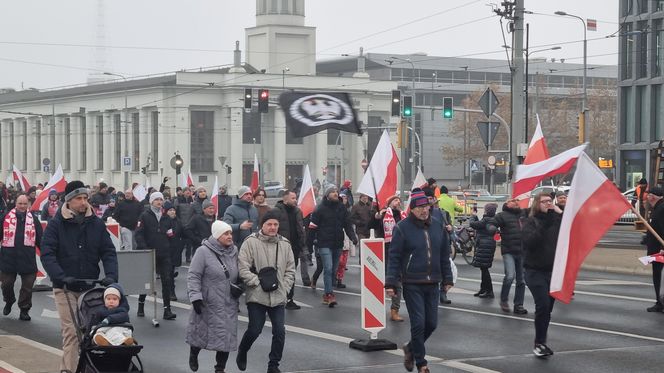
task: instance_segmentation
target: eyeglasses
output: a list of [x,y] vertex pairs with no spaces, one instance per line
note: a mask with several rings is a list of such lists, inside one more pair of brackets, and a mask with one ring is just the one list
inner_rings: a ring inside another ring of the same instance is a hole
[[541,200],[540,203],[543,204],[550,204],[554,202],[551,200]]

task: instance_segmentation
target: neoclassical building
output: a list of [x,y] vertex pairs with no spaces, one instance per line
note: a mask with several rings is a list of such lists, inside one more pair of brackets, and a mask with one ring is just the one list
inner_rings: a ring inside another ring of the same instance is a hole
[[[164,176],[176,176],[170,160],[178,153],[184,161],[183,171],[191,170],[195,183],[211,187],[215,176],[233,192],[241,185],[249,182],[255,153],[262,166],[262,180],[278,181],[290,188],[301,175],[305,164],[309,164],[314,180],[325,178],[337,182],[347,177],[358,184],[362,174],[361,160],[371,155],[367,148],[375,147],[382,126],[386,128],[395,118],[390,118],[390,91],[397,88],[397,82],[372,80],[362,71],[349,77],[316,76],[315,28],[304,25],[304,0],[257,0],[256,26],[246,29],[246,62],[242,63],[238,44],[232,66],[201,71],[183,71],[163,76],[130,78],[107,73],[114,80],[103,83],[52,90],[30,90],[0,94],[0,167],[5,172],[2,181],[14,164],[34,183],[49,180],[44,164],[51,173],[61,163],[67,179],[80,179],[92,184],[100,180],[121,188],[127,183],[148,181],[151,185],[158,185]],[[360,136],[331,130],[303,138],[293,138],[285,124],[284,116],[277,103],[279,94],[285,90],[349,92],[362,125],[377,124]],[[270,89],[269,113],[257,113],[257,89]],[[247,88],[253,89],[253,108],[244,110],[244,95]],[[122,164],[128,156],[131,165]]]

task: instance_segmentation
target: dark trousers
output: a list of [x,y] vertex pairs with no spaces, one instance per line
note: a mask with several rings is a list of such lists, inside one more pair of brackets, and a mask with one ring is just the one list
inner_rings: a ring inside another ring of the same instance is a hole
[[488,268],[480,267],[481,273],[481,283],[480,292],[486,292],[493,293],[493,287],[490,273]]
[[535,304],[535,318],[534,322],[535,326],[535,344],[546,344],[547,338],[547,334],[555,299],[549,296],[551,276],[551,272],[526,269],[525,273],[526,283],[533,297]]
[[313,274],[312,275],[311,280],[312,284],[315,284],[323,271],[323,262],[318,250],[316,250],[315,253],[316,264],[316,268]]
[[277,368],[281,359],[285,343],[285,310],[283,305],[271,307],[252,302],[247,304],[249,323],[240,343],[238,354],[249,351],[252,345],[261,333],[266,320],[266,313],[269,317],[272,325],[272,339],[268,367],[272,367]]
[[[287,297],[288,301],[292,301],[294,296],[295,282],[293,282],[293,284],[287,295]],[[299,253],[298,251],[297,255],[294,255],[294,260],[296,269],[299,264]],[[303,261],[303,265],[307,265],[304,263]]]
[[16,299],[14,290],[14,286],[17,276],[21,276],[21,284],[18,301],[18,307],[23,310],[29,310],[32,306],[32,290],[36,277],[36,273],[21,274],[11,273],[5,273],[0,273],[0,278],[3,300],[7,303],[14,303]]
[[[173,288],[172,267],[170,257],[166,256],[164,257],[156,257],[156,273],[160,276],[162,288],[162,293],[163,303],[165,308],[170,308],[170,298],[171,292]],[[139,303],[144,303],[146,298],[146,294],[140,294],[139,297]]]
[[427,365],[425,345],[426,341],[437,327],[438,316],[439,284],[411,284],[403,283],[403,296],[405,300],[410,320],[411,338],[409,343],[409,347],[412,352],[417,368]]
[[662,270],[664,266],[664,263],[652,262],[652,276],[655,293],[655,298],[657,303],[661,303],[660,291],[661,285],[662,274]]
[[[229,356],[229,352],[223,351],[216,351],[216,353],[215,357],[216,363],[214,367],[215,370],[225,370],[226,364]],[[196,356],[200,353],[201,349],[202,348],[191,346],[190,349],[190,354]]]

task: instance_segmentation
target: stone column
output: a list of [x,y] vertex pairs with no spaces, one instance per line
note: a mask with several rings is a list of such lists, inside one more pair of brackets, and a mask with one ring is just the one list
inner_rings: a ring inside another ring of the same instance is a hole
[[81,136],[85,136],[86,142],[86,168],[82,172],[81,177],[84,183],[90,184],[92,186],[97,182],[94,170],[96,169],[96,152],[97,150],[95,145],[96,125],[96,113],[86,115],[86,132]]
[[315,183],[316,179],[318,179],[322,185],[325,178],[322,172],[323,168],[327,167],[328,159],[327,131],[326,130],[313,135],[313,149],[310,149],[311,154],[313,154],[313,164],[310,165],[310,170],[312,174],[312,183]]
[[23,159],[23,164],[19,168],[25,169],[27,178],[28,177],[29,180],[34,176],[29,174],[34,172],[38,165],[39,166],[37,158],[38,156],[37,151],[37,146],[38,142],[40,143],[41,139],[36,136],[36,130],[39,118],[37,117],[31,117],[27,119],[27,127],[22,135],[27,137],[27,154],[21,144],[20,148],[22,153],[27,155],[27,159]]
[[56,117],[54,132],[54,147],[53,151],[54,155],[53,163],[53,167],[54,173],[57,168],[58,164],[61,164],[64,171],[65,165],[65,136],[69,136],[69,134],[65,134],[64,126],[66,117],[63,116]]
[[[149,117],[150,111],[146,109],[140,109],[139,113],[139,157],[138,162],[139,168],[139,173],[141,172],[142,168],[147,165],[148,154],[150,156],[149,143]],[[156,177],[154,181],[149,173],[145,175],[141,175],[139,180],[143,180],[147,178],[150,182],[150,185],[154,187],[158,190],[161,180],[156,185]]]
[[114,156],[114,147],[115,149],[113,138],[113,112],[107,112],[109,111],[103,113],[102,120],[102,130],[104,147],[103,160],[103,178],[108,181],[109,185],[117,186],[112,170],[117,163]]
[[[11,168],[10,143],[14,139],[10,139],[10,131],[9,127],[14,125],[11,120],[7,119],[0,121],[0,172]],[[6,177],[1,179],[0,178],[0,182],[5,182]],[[3,176],[5,176],[3,172]]]

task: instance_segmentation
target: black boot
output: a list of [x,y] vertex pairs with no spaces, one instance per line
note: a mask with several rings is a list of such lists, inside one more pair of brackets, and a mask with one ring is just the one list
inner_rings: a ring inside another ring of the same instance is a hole
[[189,362],[189,366],[192,371],[195,372],[197,371],[199,367],[198,362],[198,351],[194,351],[194,348],[190,348]]
[[238,350],[236,358],[236,363],[240,371],[244,371],[246,370],[247,360],[247,351],[243,350],[241,346]]
[[30,310],[28,309],[20,309],[20,311],[19,320],[26,321],[30,321],[31,319],[31,318],[28,312]]
[[341,289],[346,288],[346,285],[342,283],[342,280],[337,280],[336,287],[337,288]]
[[172,313],[170,307],[165,307],[164,310],[163,315],[163,319],[166,320],[173,320],[176,318],[176,314]]
[[7,316],[8,315],[11,313],[12,307],[15,301],[10,301],[6,302],[4,307],[3,310],[3,315]]
[[146,303],[140,302],[138,304],[137,316],[139,317],[143,317],[145,316],[144,305]]

